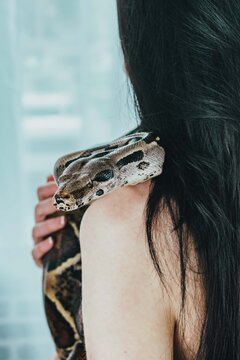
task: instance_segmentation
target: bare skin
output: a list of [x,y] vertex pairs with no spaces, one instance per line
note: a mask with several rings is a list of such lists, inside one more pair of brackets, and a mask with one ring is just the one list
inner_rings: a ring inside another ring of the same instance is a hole
[[[195,359],[201,331],[201,323],[203,308],[203,296],[200,276],[196,273],[197,267],[194,250],[191,241],[189,248],[189,261],[187,265],[187,293],[186,306],[184,312],[185,317],[183,321],[180,315],[181,299],[181,286],[179,266],[178,245],[176,234],[171,232],[172,228],[170,216],[166,208],[158,217],[158,227],[155,235],[155,239],[165,286],[159,279],[155,272],[148,248],[145,236],[145,219],[143,212],[149,192],[150,180],[144,183],[121,188],[103,197],[90,205],[83,217],[81,225],[82,281],[83,303],[83,317],[86,348],[88,358],[96,360],[110,360],[157,359],[172,360],[179,353],[187,360]],[[96,278],[92,275],[97,273]]]
[[[155,274],[152,262],[148,252],[144,236],[144,222],[143,211],[145,203],[144,198],[144,190],[149,183],[144,185],[128,186],[118,189],[95,202],[90,205],[83,217],[81,227],[82,278],[83,310],[84,329],[87,358],[97,360],[143,360],[148,359],[154,360],[161,359],[168,360],[172,359],[173,353],[172,343],[175,320],[175,314],[172,302]],[[93,276],[96,272],[97,276]]]

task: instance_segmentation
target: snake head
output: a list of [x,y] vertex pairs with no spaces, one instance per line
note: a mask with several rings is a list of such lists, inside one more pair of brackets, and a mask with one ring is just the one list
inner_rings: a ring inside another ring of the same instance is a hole
[[89,204],[100,197],[112,191],[116,187],[119,170],[113,163],[111,159],[105,156],[104,157],[89,159],[84,165],[80,162],[76,161],[67,167],[59,178],[59,187],[54,196],[54,205],[57,209],[65,211],[72,211]]

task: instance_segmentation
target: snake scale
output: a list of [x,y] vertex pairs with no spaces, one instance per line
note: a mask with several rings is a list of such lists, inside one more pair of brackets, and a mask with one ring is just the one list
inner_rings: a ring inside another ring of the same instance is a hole
[[43,257],[43,287],[44,307],[50,331],[54,341],[58,355],[61,360],[86,360],[81,303],[81,259],[79,237],[79,229],[83,215],[90,203],[122,186],[132,185],[146,181],[161,174],[165,156],[165,151],[160,145],[160,137],[151,132],[132,132],[107,144],[69,154],[58,159],[54,167],[54,176],[58,189],[53,197],[54,205],[58,211],[52,216],[57,216],[64,212],[68,224],[61,230],[52,234],[54,245],[51,251]]

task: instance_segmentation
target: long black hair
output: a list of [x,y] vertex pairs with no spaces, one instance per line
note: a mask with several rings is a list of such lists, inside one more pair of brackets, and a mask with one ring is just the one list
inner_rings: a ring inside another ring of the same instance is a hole
[[[178,238],[181,275],[182,301],[184,305],[186,284],[185,280],[186,270],[188,237],[182,232],[184,223],[193,237],[199,265],[202,270],[206,305],[203,330],[196,359],[213,360],[233,360],[240,359],[240,271],[239,267],[240,251],[240,1],[233,0],[117,0],[120,38],[129,76],[134,92],[135,102],[140,118],[140,128],[158,133],[166,153],[163,172],[160,176],[152,180],[152,188],[148,200],[146,225],[149,248],[157,272],[161,277],[161,270],[153,239],[153,224],[160,210],[159,204],[162,199],[168,206]],[[173,205],[172,199],[177,205],[177,209]]]

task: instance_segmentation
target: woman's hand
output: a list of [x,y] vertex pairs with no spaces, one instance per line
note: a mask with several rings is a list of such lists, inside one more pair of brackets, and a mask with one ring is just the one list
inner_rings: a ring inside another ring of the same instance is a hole
[[32,256],[37,266],[42,267],[42,260],[43,255],[47,253],[51,249],[53,245],[53,241],[50,235],[50,234],[63,228],[66,223],[65,216],[59,216],[54,218],[46,219],[47,216],[53,214],[57,212],[56,208],[52,204],[52,198],[58,187],[57,186],[52,175],[47,177],[47,183],[37,188],[38,199],[39,201],[35,207],[35,224],[32,230],[32,237],[34,242],[34,246],[32,250]]

